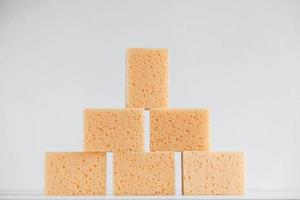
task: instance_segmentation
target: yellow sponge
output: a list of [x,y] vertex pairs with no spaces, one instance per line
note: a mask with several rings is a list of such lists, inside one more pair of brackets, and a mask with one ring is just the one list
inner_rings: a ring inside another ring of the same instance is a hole
[[106,192],[106,153],[100,152],[86,152],[84,153],[46,153],[45,172],[45,194],[48,195],[104,195]]
[[114,152],[119,151],[144,151],[144,120],[143,109],[86,109],[84,113],[84,151],[110,151]]
[[245,193],[244,154],[240,152],[183,152],[183,156],[182,160],[183,164],[183,194],[186,195],[240,195]]
[[153,108],[166,108],[168,103],[168,53],[167,49],[150,49],[136,48],[132,48],[127,50],[127,83],[126,106],[128,108],[144,108],[148,109]]
[[209,150],[210,138],[210,126],[209,111],[205,109],[150,109],[150,147],[151,151],[205,151]]
[[117,195],[175,195],[175,169],[174,152],[150,152],[146,153],[138,152],[124,152],[122,153],[115,153],[113,158],[114,168],[114,194]]

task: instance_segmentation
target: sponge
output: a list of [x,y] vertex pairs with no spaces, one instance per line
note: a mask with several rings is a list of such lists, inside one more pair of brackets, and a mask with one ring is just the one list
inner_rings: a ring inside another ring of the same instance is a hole
[[150,109],[150,147],[151,151],[205,151],[209,150],[210,136],[210,126],[209,111],[205,109]]
[[48,195],[104,195],[106,192],[106,153],[100,152],[89,152],[81,153],[77,152],[71,153],[56,153],[46,153],[45,172],[45,194]]
[[175,169],[174,152],[123,152],[121,153],[114,153],[113,161],[114,167],[113,171],[114,173],[114,194],[117,195],[175,195]]
[[144,120],[143,109],[86,109],[84,112],[84,151],[104,151],[108,152],[125,151],[144,151]]
[[127,50],[127,79],[126,108],[144,108],[148,109],[153,108],[166,108],[168,103],[168,49],[155,49],[135,48],[131,48]]
[[243,152],[183,152],[183,160],[182,158],[183,166],[183,194],[186,195],[240,195],[245,193],[244,156]]

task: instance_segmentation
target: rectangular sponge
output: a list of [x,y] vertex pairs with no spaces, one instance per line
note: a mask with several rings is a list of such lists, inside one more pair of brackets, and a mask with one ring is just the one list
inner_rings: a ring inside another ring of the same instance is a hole
[[151,151],[205,151],[209,150],[210,136],[210,124],[209,111],[205,109],[151,109],[150,112],[150,147]]
[[182,165],[183,173],[183,194],[186,195],[240,195],[245,193],[245,189],[244,160],[244,154],[241,152],[183,152],[183,160],[182,158],[183,166]]
[[113,158],[114,170],[113,168],[114,176],[114,194],[117,195],[175,195],[175,167],[174,152],[149,152],[145,153],[141,152],[124,152],[122,153],[115,153]]
[[157,49],[131,48],[127,50],[127,81],[126,108],[144,108],[148,109],[153,108],[166,108],[168,103],[168,49]]
[[122,151],[144,151],[144,120],[143,109],[86,109],[84,112],[84,151],[109,151],[113,152]]
[[56,153],[46,153],[45,172],[45,194],[48,195],[104,195],[106,192],[106,153],[101,152],[69,153]]

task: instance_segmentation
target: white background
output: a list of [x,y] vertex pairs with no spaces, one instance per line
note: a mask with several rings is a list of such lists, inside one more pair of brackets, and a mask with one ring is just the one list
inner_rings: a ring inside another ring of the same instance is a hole
[[0,191],[43,191],[43,167],[44,151],[82,151],[82,110],[87,107],[108,108],[123,108],[125,104],[125,49],[131,47],[162,47],[169,48],[170,56],[169,84],[170,98],[170,108],[196,108],[208,107],[212,113],[212,149],[218,151],[245,151],[247,162],[247,185],[249,189],[300,189],[300,1],[181,1],[177,0],[153,1],[137,0],[121,1],[1,1],[0,2]]

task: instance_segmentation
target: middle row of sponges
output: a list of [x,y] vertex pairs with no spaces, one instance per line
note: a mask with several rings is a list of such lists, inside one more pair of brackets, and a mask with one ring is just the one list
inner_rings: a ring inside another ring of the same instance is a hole
[[[123,151],[144,151],[144,109],[132,109],[86,109],[84,112],[84,151],[91,151],[118,152]],[[202,109],[152,109],[150,112],[150,151],[205,151],[209,150],[210,123],[208,110]]]

